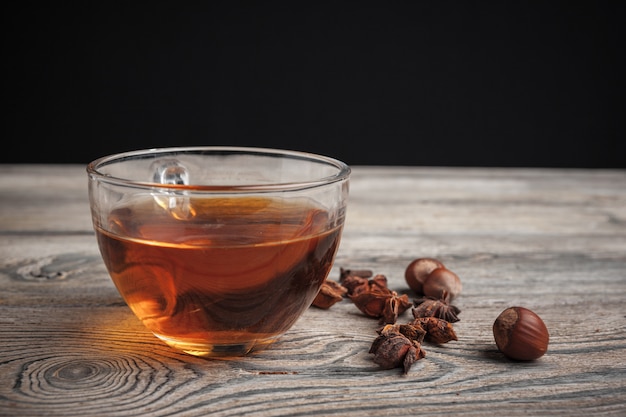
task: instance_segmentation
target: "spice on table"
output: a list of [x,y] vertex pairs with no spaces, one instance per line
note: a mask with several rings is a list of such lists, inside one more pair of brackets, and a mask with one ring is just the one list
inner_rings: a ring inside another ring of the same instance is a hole
[[344,277],[342,281],[340,281],[342,285],[348,289],[347,296],[353,296],[362,292],[367,291],[375,287],[387,289],[387,279],[383,274],[378,274],[372,278],[367,278],[356,275],[351,275]]
[[[404,374],[407,374],[414,362],[425,357],[425,353],[421,346],[421,340],[425,335],[417,329],[411,329],[409,325],[386,325],[383,329],[379,331],[379,335],[373,342],[368,353],[374,353],[374,362],[384,369],[390,369],[402,366]],[[412,335],[408,338],[406,334]]]
[[391,332],[396,332],[400,333],[409,339],[422,343],[426,335],[426,331],[419,325],[416,326],[412,324],[385,324],[381,329],[376,332],[379,334],[385,334]]
[[460,320],[458,316],[460,309],[454,305],[450,304],[447,297],[441,299],[432,297],[423,297],[414,299],[414,306],[412,310],[412,313],[415,318],[430,317],[435,317],[440,318],[452,323],[456,322]]
[[382,274],[368,281],[367,287],[363,287],[350,297],[354,304],[365,314],[374,318],[379,318],[381,323],[390,324],[395,323],[399,315],[405,312],[412,305],[407,294],[400,295],[386,286],[386,279]]
[[451,323],[442,319],[434,317],[425,317],[421,318],[415,318],[410,324],[416,327],[421,326],[426,331],[425,340],[432,343],[439,344],[443,344],[452,341],[457,341],[458,339]]
[[348,290],[343,286],[339,283],[333,280],[326,279],[322,285],[312,304],[313,306],[324,309],[327,309],[338,302],[342,301],[344,296]]
[[373,271],[368,269],[348,269],[340,267],[340,277],[339,282],[342,283],[345,278],[352,276],[357,276],[363,278],[369,278],[373,276]]
[[[422,346],[423,341],[439,344],[443,344],[458,339],[451,323],[458,321],[459,308],[449,303],[451,298],[445,287],[436,297],[424,295],[411,303],[407,294],[400,295],[388,287],[386,277],[381,274],[375,275],[368,270],[351,270],[341,268],[340,282],[347,290],[346,296],[367,316],[377,318],[384,326],[377,331],[378,335],[368,351],[374,355],[374,362],[384,369],[401,367],[406,375],[413,363],[425,357],[426,353]],[[440,264],[437,260],[421,258],[421,262],[415,263],[412,272],[427,275],[431,268],[435,271]],[[414,319],[407,324],[396,324],[397,318],[411,306]]]

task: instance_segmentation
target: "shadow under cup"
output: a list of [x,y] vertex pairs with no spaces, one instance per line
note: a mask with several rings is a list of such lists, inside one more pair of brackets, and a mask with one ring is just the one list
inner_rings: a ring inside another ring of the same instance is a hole
[[157,148],[100,158],[88,165],[89,193],[93,223],[102,258],[116,287],[136,316],[158,337],[173,347],[193,355],[209,357],[238,356],[266,347],[287,331],[311,304],[331,269],[339,244],[345,219],[349,185],[350,168],[338,160],[314,154],[274,149],[221,147]]

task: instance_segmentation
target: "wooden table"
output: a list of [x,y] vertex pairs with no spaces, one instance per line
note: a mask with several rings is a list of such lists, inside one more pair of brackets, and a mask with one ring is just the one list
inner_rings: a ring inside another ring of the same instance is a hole
[[[244,359],[206,360],[176,352],[150,334],[128,309],[112,284],[99,257],[88,208],[86,174],[83,166],[0,165],[0,415],[5,416],[266,416],[335,415],[342,416],[459,415],[494,416],[539,415],[626,415],[626,170],[603,170],[353,167],[350,203],[344,236],[330,278],[338,279],[340,268],[366,268],[386,275],[393,290],[407,292],[403,269],[416,257],[437,257],[462,278],[464,289],[455,303],[462,311],[454,326],[459,340],[441,346],[425,344],[426,357],[415,363],[406,376],[398,369],[380,370],[368,352],[379,323],[363,314],[347,299],[325,310],[312,307],[274,347]],[[491,324],[504,308],[516,305],[528,307],[545,319],[551,338],[548,353],[535,362],[508,361],[495,347]],[[405,323],[412,317],[408,311],[397,320]]]

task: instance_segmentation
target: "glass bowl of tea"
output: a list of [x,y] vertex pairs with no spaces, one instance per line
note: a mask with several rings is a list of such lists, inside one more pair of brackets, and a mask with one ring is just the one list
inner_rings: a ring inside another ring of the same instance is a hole
[[339,245],[345,221],[349,189],[350,167],[337,159],[305,152],[277,149],[215,146],[158,148],[125,152],[100,158],[87,165],[89,198],[93,224],[102,259],[116,288],[132,311],[154,335],[172,347],[195,356],[212,357],[242,356],[266,348],[283,336],[310,306],[331,270]]

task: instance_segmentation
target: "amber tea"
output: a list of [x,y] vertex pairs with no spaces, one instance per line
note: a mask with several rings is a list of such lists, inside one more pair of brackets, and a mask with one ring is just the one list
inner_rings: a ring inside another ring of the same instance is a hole
[[102,258],[118,290],[137,317],[158,337],[174,348],[196,356],[213,357],[241,356],[268,347],[290,329],[310,306],[328,274],[337,252],[346,214],[350,169],[345,163],[326,156],[289,150],[243,147],[200,146],[143,149],[104,156],[87,165],[90,210]]
[[273,342],[288,329],[311,303],[329,272],[338,247],[343,221],[329,229],[328,213],[311,202],[265,197],[187,198],[184,215],[175,215],[156,198],[150,196],[143,201],[116,208],[108,214],[108,231],[96,226],[97,237],[104,261],[115,284],[131,309],[155,335],[177,349],[200,356],[217,356],[240,355]]

